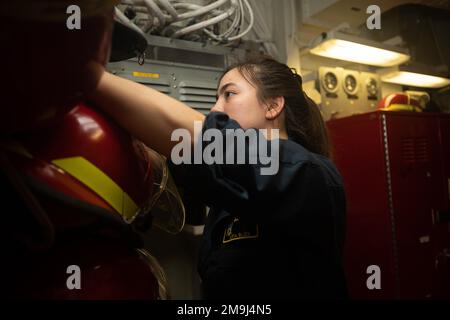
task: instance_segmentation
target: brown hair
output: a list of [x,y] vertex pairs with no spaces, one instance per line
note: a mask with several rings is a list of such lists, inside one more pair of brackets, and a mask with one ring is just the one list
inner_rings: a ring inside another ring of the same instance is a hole
[[270,57],[264,56],[260,56],[231,66],[224,72],[223,76],[229,71],[236,68],[245,79],[251,84],[256,87],[259,101],[263,103],[268,101],[268,99],[283,96],[285,100],[285,125],[289,138],[300,144],[310,151],[319,154],[329,157],[330,153],[330,149],[328,136],[325,124],[322,118],[320,111],[315,103],[304,92],[302,88],[302,77],[295,72],[285,64],[283,64]]

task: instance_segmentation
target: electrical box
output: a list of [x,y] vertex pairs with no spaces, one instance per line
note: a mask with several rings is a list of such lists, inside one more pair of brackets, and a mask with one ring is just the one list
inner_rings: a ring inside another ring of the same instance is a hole
[[117,75],[156,89],[180,101],[205,114],[213,107],[216,101],[216,93],[219,79],[228,66],[245,59],[247,52],[241,49],[233,49],[222,46],[205,45],[201,43],[155,36],[146,36],[149,44],[145,52],[145,62],[140,65],[137,58],[116,62],[110,62],[107,66],[108,71]]

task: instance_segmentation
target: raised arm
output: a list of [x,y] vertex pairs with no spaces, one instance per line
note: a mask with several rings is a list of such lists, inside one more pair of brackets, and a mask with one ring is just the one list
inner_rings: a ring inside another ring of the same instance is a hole
[[189,130],[194,140],[194,121],[203,121],[205,117],[202,113],[198,112],[177,100],[153,89],[129,80],[118,77],[103,70],[96,90],[89,95],[89,99],[114,119],[120,125],[134,136],[145,143],[148,146],[169,158],[172,147],[178,142],[172,142],[170,139],[172,133],[175,129],[184,128]]

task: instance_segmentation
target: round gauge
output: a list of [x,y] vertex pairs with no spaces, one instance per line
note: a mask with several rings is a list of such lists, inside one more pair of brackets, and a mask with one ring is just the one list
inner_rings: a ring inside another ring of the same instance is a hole
[[356,93],[358,89],[358,84],[356,78],[352,75],[350,74],[346,76],[344,80],[344,89],[346,93],[352,95],[356,94]]
[[369,95],[370,96],[377,96],[378,92],[378,86],[377,81],[373,78],[369,78],[366,83],[366,88]]
[[333,92],[337,91],[338,84],[338,80],[336,76],[333,72],[327,72],[324,76],[322,83],[324,87],[324,89],[328,92]]

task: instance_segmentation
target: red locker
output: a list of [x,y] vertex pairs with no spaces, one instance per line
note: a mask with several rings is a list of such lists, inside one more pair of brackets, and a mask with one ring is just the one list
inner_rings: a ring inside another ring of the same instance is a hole
[[[333,147],[333,158],[344,179],[348,201],[345,265],[350,295],[355,298],[374,299],[409,298],[417,299],[450,297],[450,270],[449,266],[450,244],[449,214],[450,209],[450,115],[442,114],[378,111],[335,120],[327,122]],[[368,273],[367,268],[372,265],[380,267],[381,289],[369,289],[366,283],[372,273]]]

